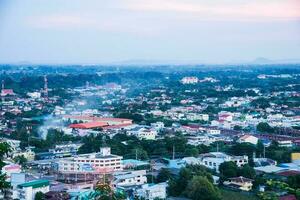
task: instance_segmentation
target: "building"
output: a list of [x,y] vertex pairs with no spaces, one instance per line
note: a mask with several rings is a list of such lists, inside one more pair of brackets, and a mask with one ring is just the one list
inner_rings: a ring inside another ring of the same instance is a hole
[[136,171],[132,171],[116,172],[114,175],[114,179],[113,183],[115,187],[125,187],[141,185],[147,183],[146,170],[138,170]]
[[203,135],[197,135],[195,136],[187,136],[188,143],[187,141],[187,143],[191,145],[196,146],[201,145],[199,144],[209,145],[217,140],[216,139],[216,138],[211,136]]
[[250,143],[254,145],[256,145],[258,142],[258,138],[252,135],[245,135],[241,137],[237,140],[237,142],[242,143]]
[[252,185],[253,180],[251,179],[249,179],[241,176],[239,177],[229,178],[229,180],[222,183],[225,185],[225,186],[236,189],[244,191],[250,191],[252,189],[253,183]]
[[167,183],[160,183],[158,184],[145,184],[140,187],[142,188],[137,189],[136,192],[137,196],[146,200],[162,199],[166,199],[167,193],[166,194]]
[[55,148],[51,149],[49,149],[49,152],[53,154],[55,158],[59,157],[63,157],[72,156],[76,155],[79,149],[82,145],[83,144],[77,143],[68,143],[70,144],[65,144],[55,145]]
[[155,139],[157,135],[158,134],[156,130],[146,126],[138,126],[136,127],[131,129],[127,131],[128,136],[129,135],[133,135],[142,140],[142,139],[149,140],[155,140]]
[[281,147],[292,147],[293,145],[292,141],[290,140],[280,140],[279,142],[278,140],[278,145]]
[[10,148],[11,148],[11,152],[14,153],[21,150],[20,147],[20,145],[21,141],[12,139],[5,138],[1,138],[0,141],[3,142],[7,142],[5,143],[9,144]]
[[122,162],[123,157],[111,154],[111,149],[108,147],[103,147],[105,148],[101,148],[99,153],[82,154],[68,158],[65,158],[59,159],[58,164],[58,172],[63,173],[67,173],[74,172],[72,173],[89,172],[95,172],[104,173],[109,172],[120,171],[123,169]]
[[9,163],[10,164],[6,164],[5,167],[4,165],[1,171],[2,173],[6,175],[6,180],[9,181],[11,180],[11,174],[15,173],[19,173],[23,170],[21,170],[21,166],[17,164]]
[[198,83],[199,79],[196,77],[183,77],[180,82],[183,84],[194,84]]
[[34,99],[38,99],[41,98],[41,93],[39,92],[28,92],[27,95],[28,96]]
[[227,162],[231,161],[235,163],[236,163],[237,166],[240,167],[248,163],[248,156],[234,156],[228,155],[224,153],[220,152],[210,152],[212,153],[202,154],[199,157],[202,165],[206,166],[206,167],[214,170],[217,172],[219,172],[219,167],[223,162]]
[[76,124],[72,124],[68,127],[70,128],[77,129],[91,129],[102,128],[109,125],[107,124],[109,123],[103,122],[94,121],[92,122],[82,123]]
[[105,123],[110,126],[115,125],[130,125],[132,124],[132,120],[131,119],[119,118],[107,118],[91,116],[79,115],[64,115],[63,118],[63,120],[70,120],[71,122],[78,121],[83,121],[84,123],[93,122],[100,122]]
[[18,185],[18,199],[23,200],[34,200],[36,193],[39,192],[45,193],[49,192],[49,181],[47,180],[35,180],[37,181],[33,181],[24,183]]

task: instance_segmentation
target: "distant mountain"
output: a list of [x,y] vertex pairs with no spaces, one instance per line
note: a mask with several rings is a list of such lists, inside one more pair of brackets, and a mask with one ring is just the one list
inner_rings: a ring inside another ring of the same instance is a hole
[[275,62],[271,60],[263,57],[259,57],[257,58],[253,61],[250,63],[255,64],[271,64]]

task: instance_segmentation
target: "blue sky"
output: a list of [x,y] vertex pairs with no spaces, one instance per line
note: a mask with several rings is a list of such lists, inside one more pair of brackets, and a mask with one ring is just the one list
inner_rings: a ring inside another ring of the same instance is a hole
[[300,59],[300,0],[294,0],[0,0],[0,63],[7,63],[28,61],[34,63],[106,63],[133,60],[218,63],[253,60],[258,57],[265,57],[273,60],[292,59]]

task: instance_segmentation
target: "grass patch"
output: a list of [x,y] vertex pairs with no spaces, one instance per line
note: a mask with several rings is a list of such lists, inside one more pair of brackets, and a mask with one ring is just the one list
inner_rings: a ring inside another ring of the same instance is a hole
[[220,189],[222,197],[222,200],[258,200],[258,198],[253,194],[246,194],[242,192],[238,192],[224,189]]

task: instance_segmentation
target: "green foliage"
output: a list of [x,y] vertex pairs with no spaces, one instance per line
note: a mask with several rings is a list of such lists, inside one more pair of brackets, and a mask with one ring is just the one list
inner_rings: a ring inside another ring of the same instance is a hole
[[221,196],[219,191],[206,177],[198,176],[194,176],[188,183],[188,184],[184,192],[185,195],[193,200],[220,200],[221,198]]
[[256,126],[257,131],[264,133],[274,133],[275,131],[275,129],[271,127],[268,123],[264,122],[260,122],[257,126],[257,128]]
[[253,153],[256,152],[256,148],[255,145],[248,143],[237,143],[233,145],[227,150],[229,154],[231,154],[241,156],[246,155],[250,158],[254,157],[253,156]]
[[43,193],[39,191],[39,192],[36,193],[34,200],[45,200],[45,197],[44,193]]
[[158,183],[167,181],[171,179],[172,178],[172,174],[171,173],[167,168],[162,168],[159,172],[157,176],[156,180]]
[[5,165],[4,161],[3,160],[5,155],[10,152],[10,147],[8,143],[4,142],[2,143],[0,143],[0,168],[1,172],[0,177],[0,190],[2,191],[10,187],[10,183],[8,182],[6,182],[6,174],[4,174],[2,173],[2,169]]
[[224,163],[220,164],[219,169],[221,178],[220,176],[220,178],[224,180],[225,179],[233,177],[236,177],[238,174],[238,168],[236,164],[234,162],[230,161],[231,162],[222,162]]
[[208,181],[212,183],[213,181],[212,175],[210,174],[204,166],[198,165],[189,165],[180,169],[179,175],[178,177],[170,180],[169,182],[168,193],[172,196],[176,196],[183,195],[189,182],[194,176],[198,176],[205,177]]
[[259,98],[257,99],[252,101],[251,104],[253,106],[259,108],[265,109],[271,106],[270,105],[270,104],[268,99],[264,98]]
[[257,197],[252,194],[246,194],[239,192],[237,192],[229,190],[222,189],[220,190],[221,192],[222,200],[257,200]]
[[300,188],[300,175],[294,175],[296,176],[292,176],[288,177],[287,183],[291,186],[290,187],[297,189],[295,188]]
[[230,161],[231,162],[224,162],[219,166],[220,176],[221,180],[223,181],[229,178],[240,176],[242,176],[247,178],[254,179],[255,177],[255,170],[247,164],[239,168],[234,162]]
[[22,167],[26,167],[25,166],[27,162],[27,159],[23,156],[25,155],[19,155],[15,157],[13,158],[15,159],[13,159],[15,163],[16,163],[22,166]]
[[247,164],[243,166],[238,170],[238,176],[242,176],[247,178],[254,179],[256,174],[255,175],[255,170],[249,165]]

